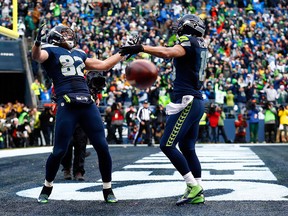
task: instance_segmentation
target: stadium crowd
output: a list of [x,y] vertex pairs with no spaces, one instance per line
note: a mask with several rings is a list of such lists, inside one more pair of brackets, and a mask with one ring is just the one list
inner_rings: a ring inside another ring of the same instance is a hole
[[[218,125],[221,112],[225,112],[225,117],[238,119],[242,114],[249,123],[254,123],[262,119],[265,123],[265,142],[286,142],[288,126],[288,93],[288,3],[284,0],[198,0],[166,1],[112,0],[94,1],[90,0],[28,1],[19,0],[18,11],[19,18],[18,27],[20,36],[32,41],[39,26],[45,22],[47,30],[58,24],[63,24],[71,27],[78,35],[79,40],[78,48],[83,49],[89,56],[104,59],[117,52],[119,47],[125,43],[128,35],[139,34],[142,44],[172,46],[176,41],[174,26],[181,14],[194,13],[200,16],[205,22],[207,27],[205,39],[209,47],[210,56],[206,71],[207,72],[203,90],[203,97],[207,104],[206,116],[202,122],[209,128],[212,114],[217,112]],[[142,106],[145,101],[149,102],[154,115],[161,107],[165,108],[171,99],[173,72],[173,63],[171,59],[164,60],[141,53],[126,61],[118,64],[112,70],[103,72],[106,77],[106,86],[100,95],[102,112],[107,125],[108,114],[114,106],[120,103],[124,106],[124,113],[130,112],[132,104],[134,110]],[[21,144],[14,144],[10,146],[42,145],[40,143],[35,144],[35,138],[31,138],[32,131],[39,126],[35,125],[35,113],[42,113],[36,108],[29,108],[17,102],[0,105],[1,133],[0,140],[7,140],[7,125],[24,125],[21,132],[28,131],[16,136],[21,136]],[[151,60],[159,68],[159,75],[155,85],[145,90],[134,89],[125,79],[125,65],[136,58],[143,58]],[[51,102],[51,83],[39,65],[31,60],[34,78],[40,81],[40,94],[39,99],[42,103]],[[0,0],[0,25],[11,29],[11,1]],[[23,112],[27,112],[29,117],[21,123],[20,118]],[[211,139],[205,142],[218,142],[217,138],[211,134]],[[255,111],[257,118],[251,117],[251,110]],[[133,132],[138,129],[134,125],[128,131]],[[156,124],[152,124],[153,131],[160,131],[155,128]],[[0,40],[8,38],[0,35]],[[37,130],[33,137],[39,136]],[[258,142],[251,139],[246,142]],[[123,116],[123,123],[127,120]],[[31,139],[28,144],[24,142]],[[47,144],[52,144],[48,139]],[[269,132],[273,131],[272,136]]]

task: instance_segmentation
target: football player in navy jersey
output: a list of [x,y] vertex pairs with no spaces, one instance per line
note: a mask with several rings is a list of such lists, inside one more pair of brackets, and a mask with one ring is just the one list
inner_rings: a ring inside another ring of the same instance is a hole
[[104,128],[99,110],[91,97],[87,83],[84,77],[84,69],[91,70],[105,71],[111,68],[123,58],[119,53],[117,53],[103,61],[93,58],[88,58],[84,51],[79,49],[75,49],[76,43],[76,37],[75,32],[70,28],[62,25],[58,25],[51,29],[47,36],[47,44],[41,45],[42,30],[43,26],[41,26],[34,45],[32,48],[32,58],[36,61],[42,64],[48,75],[53,81],[55,91],[58,110],[56,116],[55,135],[55,139],[53,151],[48,158],[46,164],[46,168],[45,183],[38,199],[38,203],[47,203],[53,187],[53,182],[60,166],[61,160],[68,148],[69,142],[72,136],[77,123],[81,126],[87,135],[90,141],[97,153],[99,162],[99,167],[103,183],[103,192],[104,198],[107,203],[115,203],[117,200],[113,193],[111,184],[112,162],[107,143],[105,137]]
[[[143,52],[162,58],[174,58],[173,62],[175,69],[175,78],[173,82],[173,95],[172,102],[166,106],[167,119],[165,131],[160,143],[160,148],[170,160],[183,177],[187,185],[185,193],[175,204],[178,205],[189,203],[193,204],[204,203],[205,201],[201,184],[201,165],[195,151],[195,145],[198,135],[199,122],[204,112],[204,105],[201,92],[202,84],[206,77],[205,69],[207,64],[208,50],[203,38],[206,28],[202,19],[195,15],[187,14],[179,19],[177,26],[178,43],[172,47],[137,45],[129,46],[120,48],[121,55],[131,55]],[[176,147],[177,142],[179,146],[180,152]]]

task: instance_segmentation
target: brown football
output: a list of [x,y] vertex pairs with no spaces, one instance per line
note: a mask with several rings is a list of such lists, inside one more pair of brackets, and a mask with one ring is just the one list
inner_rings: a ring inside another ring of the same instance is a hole
[[142,59],[138,59],[133,61],[126,66],[125,72],[126,76],[126,80],[133,86],[140,89],[144,89],[148,88],[152,85],[153,85],[157,78],[158,74],[158,70],[154,63],[148,60]]

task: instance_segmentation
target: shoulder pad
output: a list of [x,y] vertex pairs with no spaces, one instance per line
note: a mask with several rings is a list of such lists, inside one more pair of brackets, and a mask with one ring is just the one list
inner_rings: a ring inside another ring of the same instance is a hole
[[74,48],[70,51],[78,51],[86,54],[84,50],[76,48]]
[[180,43],[187,41],[189,41],[189,38],[185,35],[181,35],[183,36],[180,36],[178,40],[180,41]]
[[188,36],[184,35],[183,35],[179,37],[178,40],[178,44],[180,44],[182,46],[191,46],[190,40]]

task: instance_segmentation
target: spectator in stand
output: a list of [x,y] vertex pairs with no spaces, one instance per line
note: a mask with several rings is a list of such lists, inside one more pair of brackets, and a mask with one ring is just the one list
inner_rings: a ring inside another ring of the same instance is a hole
[[25,124],[21,124],[20,126],[18,118],[13,118],[12,121],[12,125],[9,129],[9,134],[10,134],[12,138],[12,142],[11,146],[14,147],[18,148],[22,147],[26,147],[28,143],[28,132],[29,128],[25,126],[27,125]]
[[114,102],[115,103],[116,101],[116,97],[114,93],[116,91],[116,87],[113,85],[111,86],[110,87],[108,91],[107,104],[108,106],[112,106]]
[[234,104],[235,106],[234,97],[235,97],[233,93],[232,94],[232,90],[228,90],[226,96],[226,103],[227,111],[230,115],[234,113],[230,113],[233,111]]
[[219,86],[218,80],[216,80],[217,82],[215,85],[215,102],[218,106],[222,107],[224,104],[225,99],[226,95],[226,90],[225,92],[224,87],[221,83]]
[[38,79],[39,78],[35,78],[34,82],[31,85],[31,91],[32,89],[34,93],[38,100],[38,102],[37,100],[38,104],[40,103],[41,99],[41,92],[46,89],[45,88],[44,84],[41,83]]
[[210,138],[210,142],[215,143],[217,143],[217,133],[216,129],[217,129],[220,116],[220,111],[219,107],[215,104],[212,103],[210,107],[209,111],[207,115],[208,121],[209,119],[209,124],[211,133]]
[[[285,106],[281,105],[280,106],[278,111],[279,121],[279,127],[277,133],[276,142],[279,142],[286,143],[288,139],[288,105]],[[278,136],[278,132],[279,130],[279,134]]]
[[239,114],[238,117],[237,121],[236,119],[234,124],[235,126],[235,134],[234,143],[246,143],[246,129],[248,125],[247,124],[246,120],[244,119],[242,114]]
[[40,3],[36,3],[36,5],[33,10],[32,15],[33,22],[35,26],[36,29],[37,27],[38,29],[40,20],[41,12],[42,8]]
[[33,23],[32,12],[30,11],[29,10],[26,16],[25,15],[25,19],[24,21],[26,29],[25,36],[26,37],[29,39],[32,39],[30,38],[34,37],[34,31],[36,27],[35,26],[34,21]]
[[270,83],[267,83],[264,88],[265,89],[263,89],[267,96],[267,100],[268,102],[272,102],[275,106],[276,105],[276,101],[278,97],[278,94],[276,89],[275,89],[273,84],[272,83],[268,84]]
[[258,141],[258,137],[259,119],[259,114],[258,116],[259,111],[256,106],[256,102],[254,101],[252,101],[248,107],[247,116],[247,118],[249,123],[250,137],[250,142],[253,143],[257,143]]
[[26,106],[24,106],[22,110],[19,114],[18,117],[18,121],[20,125],[24,124],[24,122],[29,122],[30,120],[29,112],[30,112],[29,108]]
[[147,100],[148,102],[148,94],[149,88],[145,90],[140,90],[140,92],[138,94],[138,100],[139,106],[145,105],[144,104]]
[[237,95],[236,99],[238,108],[238,112],[242,114],[244,114],[246,106],[246,103],[247,101],[244,87],[240,87],[238,92]]
[[49,88],[48,91],[45,87],[45,89],[41,91],[40,96],[40,100],[42,105],[45,105],[45,103],[50,103],[52,102],[51,97],[51,90],[53,89]]
[[215,92],[213,87],[212,82],[207,82],[206,85],[206,89],[205,87],[204,92],[208,99],[212,102],[215,100]]
[[287,103],[288,103],[288,94],[286,90],[285,91],[285,87],[284,85],[280,85],[279,89],[277,91],[278,96],[277,100],[277,104],[281,105]]
[[6,113],[2,105],[0,105],[0,120],[1,120],[4,119],[2,120],[6,119]]
[[265,127],[265,142],[268,143],[275,143],[276,136],[277,130],[276,125],[276,121],[277,111],[275,107],[273,102],[267,102],[267,104],[265,108],[264,107],[263,112],[265,117],[264,119]]

